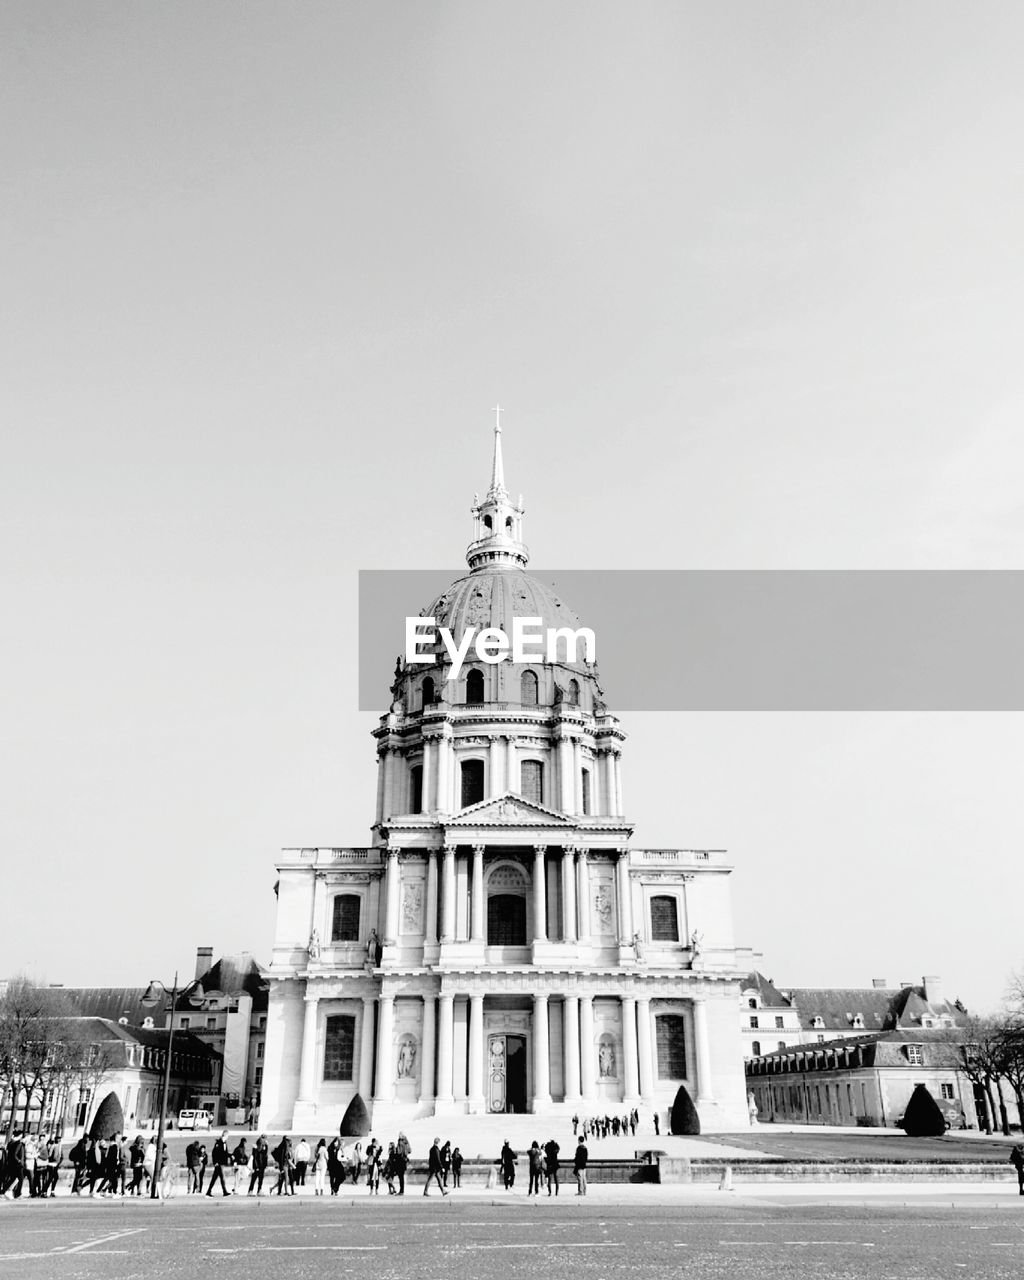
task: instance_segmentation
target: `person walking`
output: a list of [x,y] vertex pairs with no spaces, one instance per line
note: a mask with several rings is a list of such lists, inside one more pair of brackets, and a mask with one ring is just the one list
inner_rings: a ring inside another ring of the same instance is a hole
[[176,1193],[177,1183],[177,1165],[169,1158],[168,1145],[164,1143],[161,1150],[157,1175],[158,1179],[158,1195],[161,1202],[166,1202],[167,1198]]
[[247,1195],[254,1195],[254,1187],[256,1196],[262,1194],[263,1183],[269,1160],[269,1152],[267,1140],[264,1134],[260,1134],[254,1146],[251,1157],[251,1170]]
[[314,1196],[324,1196],[328,1170],[328,1163],[327,1144],[325,1139],[321,1138],[318,1143],[313,1158],[313,1168]]
[[336,1196],[345,1176],[345,1171],[342,1156],[343,1148],[340,1138],[336,1136],[332,1140],[329,1145],[325,1145],[327,1175],[331,1196]]
[[184,1155],[186,1171],[186,1194],[197,1194],[199,1187],[199,1157],[200,1143],[195,1140],[186,1146]]
[[452,1184],[453,1188],[461,1188],[461,1174],[464,1158],[459,1147],[455,1147],[452,1152],[451,1160]]
[[212,1155],[212,1162],[214,1169],[206,1195],[212,1197],[215,1186],[219,1180],[222,1187],[223,1197],[231,1195],[227,1188],[223,1170],[231,1165],[231,1156],[228,1144],[228,1131],[226,1128],[214,1143]]
[[408,1140],[402,1141],[404,1135],[400,1135],[399,1141],[395,1143],[395,1148],[391,1158],[393,1176],[398,1182],[397,1195],[401,1196],[405,1194],[405,1178],[408,1166],[408,1158],[406,1152],[403,1148],[408,1146]]
[[554,1187],[554,1193],[557,1197],[559,1190],[559,1179],[558,1175],[560,1166],[559,1158],[560,1144],[552,1137],[544,1146],[546,1172],[547,1176],[547,1190],[550,1198]]
[[1024,1196],[1024,1146],[1017,1144],[1012,1149],[1008,1161],[1014,1165],[1017,1177],[1020,1196]]
[[16,1199],[21,1197],[25,1179],[27,1175],[26,1158],[26,1145],[21,1130],[15,1132],[7,1148],[6,1177],[3,1189],[5,1196],[9,1193]]
[[507,1191],[514,1185],[515,1177],[515,1166],[517,1155],[506,1138],[500,1153],[500,1162],[504,1187]]
[[528,1197],[536,1193],[539,1197],[544,1158],[538,1142],[534,1139],[528,1152],[528,1160],[529,1164],[528,1173],[529,1180],[528,1189]]
[[371,1137],[367,1150],[367,1183],[369,1194],[379,1194],[379,1187],[381,1172],[381,1166],[382,1146]]
[[428,1156],[428,1172],[423,1194],[425,1196],[429,1195],[429,1191],[432,1180],[436,1181],[438,1188],[443,1196],[447,1196],[448,1192],[444,1187],[441,1179],[442,1171],[442,1166],[440,1154],[439,1138],[435,1137]]
[[278,1179],[274,1189],[277,1195],[295,1195],[295,1189],[291,1182],[291,1175],[294,1165],[293,1153],[290,1139],[285,1135],[272,1153],[276,1163],[278,1172]]
[[88,1144],[84,1135],[74,1144],[69,1152],[69,1159],[73,1165],[74,1171],[71,1194],[81,1196],[81,1188],[87,1177],[88,1155]]
[[580,1136],[576,1148],[573,1167],[577,1185],[577,1194],[583,1196],[587,1195],[587,1176],[586,1172],[588,1163],[589,1153],[582,1136]]
[[145,1151],[143,1164],[147,1193],[148,1193],[153,1181],[156,1176],[156,1168],[157,1164],[156,1155],[156,1136],[150,1138]]

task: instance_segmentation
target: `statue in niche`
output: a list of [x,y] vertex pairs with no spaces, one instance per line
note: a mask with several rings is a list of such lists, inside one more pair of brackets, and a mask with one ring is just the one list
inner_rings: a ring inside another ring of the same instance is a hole
[[634,952],[634,956],[637,963],[643,963],[645,959],[644,944],[639,933],[635,932],[632,937],[631,941]]
[[601,884],[597,887],[594,897],[594,912],[602,933],[610,931],[612,916],[612,899],[607,885]]
[[615,1074],[614,1050],[612,1045],[606,1041],[599,1045],[598,1054],[599,1077],[604,1078],[613,1078]]
[[420,926],[420,915],[423,898],[423,886],[416,881],[405,886],[403,909],[403,922],[408,932],[414,932]]
[[379,965],[381,957],[381,947],[379,937],[375,928],[372,928],[366,946],[366,959],[368,964],[375,967]]
[[703,948],[703,934],[699,929],[694,929],[690,938],[690,946],[693,957],[695,958],[701,955]]
[[417,1049],[415,1039],[408,1035],[403,1037],[400,1043],[397,1061],[397,1078],[402,1079],[413,1079],[415,1072],[415,1065]]
[[309,959],[313,961],[319,960],[321,948],[318,931],[314,928],[310,936],[307,947]]

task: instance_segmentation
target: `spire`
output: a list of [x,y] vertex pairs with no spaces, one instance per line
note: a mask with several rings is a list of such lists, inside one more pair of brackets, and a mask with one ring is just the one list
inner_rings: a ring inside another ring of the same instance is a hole
[[472,570],[487,568],[523,568],[528,561],[529,551],[521,541],[523,508],[521,497],[518,504],[513,504],[505,484],[501,437],[500,406],[495,406],[494,445],[490,486],[482,503],[474,494],[474,502],[471,512],[474,518],[474,540],[467,549],[467,560]]
[[488,496],[507,495],[507,491],[505,487],[501,439],[500,405],[495,405],[494,410],[496,417],[494,432],[494,447],[491,482]]

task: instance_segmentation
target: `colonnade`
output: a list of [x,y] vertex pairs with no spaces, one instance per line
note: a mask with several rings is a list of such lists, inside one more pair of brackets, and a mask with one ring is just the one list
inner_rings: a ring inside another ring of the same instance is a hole
[[[609,1100],[601,1090],[593,994],[566,994],[558,999],[541,992],[532,996],[532,1100],[535,1111],[555,1101],[584,1105]],[[467,1004],[466,1061],[455,1063],[455,992],[423,995],[418,1094],[420,1102],[452,1103],[464,1095],[472,1111],[485,1109],[485,994],[475,991],[464,997]],[[395,995],[386,992],[376,997],[364,996],[355,1087],[365,1098],[383,1102],[394,1101],[396,1088]],[[629,1101],[652,1098],[656,1085],[657,1055],[650,995],[620,995],[621,1062],[616,1061],[614,1075],[620,1087],[620,1100]],[[713,1100],[705,996],[691,998],[693,1060],[688,1063],[689,1078],[696,1081],[698,1102]],[[318,996],[305,998],[299,1083],[299,1102],[314,1102],[318,1090],[317,1065]],[[559,1014],[560,1005],[563,1095],[553,1100],[551,1088],[550,1024]]]
[[[477,843],[470,846],[468,927],[458,928],[456,861],[459,847],[449,842],[440,850],[426,849],[424,946],[463,941],[483,945],[487,942],[487,923],[484,860],[487,845]],[[548,889],[549,852],[546,844],[533,845],[531,882],[533,929],[532,942],[555,941],[590,943],[592,939],[591,898],[589,848],[561,846],[551,855],[556,862],[561,904],[560,918],[551,922],[554,927],[549,930]],[[384,946],[394,945],[398,939],[401,877],[401,850],[391,846],[386,850],[384,934]],[[616,872],[617,919],[615,933],[620,943],[627,944],[634,932],[627,849],[617,853]]]
[[[523,744],[518,733],[482,733],[485,742],[466,747],[452,734],[450,724],[423,735],[421,747],[388,746],[385,742],[378,746],[377,823],[393,815],[413,812],[412,764],[421,766],[420,812],[453,813],[461,809],[461,785],[458,766],[464,758],[485,759],[486,799],[506,793],[521,794],[521,759],[541,759],[552,775],[544,788],[544,804],[568,815],[621,816],[622,810],[621,749],[617,743],[590,747],[580,734],[563,734],[541,748]],[[585,769],[590,773],[589,792],[584,796],[583,773]]]

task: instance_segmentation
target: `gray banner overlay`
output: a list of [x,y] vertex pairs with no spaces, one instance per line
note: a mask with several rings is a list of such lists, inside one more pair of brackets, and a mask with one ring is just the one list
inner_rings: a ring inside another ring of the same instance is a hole
[[[631,711],[926,711],[1016,711],[1024,709],[1024,571],[534,571],[530,575],[550,585],[596,635],[598,668],[609,709],[616,714]],[[384,712],[397,656],[404,652],[406,616],[417,615],[465,571],[378,571],[359,573],[359,709]]]

